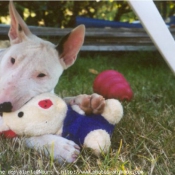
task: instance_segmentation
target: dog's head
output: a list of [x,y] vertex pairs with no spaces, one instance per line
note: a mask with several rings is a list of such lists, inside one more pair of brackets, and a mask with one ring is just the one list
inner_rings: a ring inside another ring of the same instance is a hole
[[56,85],[64,69],[66,69],[74,63],[76,59],[78,53],[84,41],[85,28],[82,24],[76,28],[70,33],[63,38],[58,46],[55,45],[47,41],[43,40],[32,34],[27,26],[16,10],[12,2],[10,2],[9,7],[10,14],[11,20],[11,24],[9,32],[9,37],[11,45],[8,49],[5,50],[0,59],[0,107],[2,112],[3,110],[4,103],[12,105],[12,110],[18,109],[33,97],[39,94],[52,91]]

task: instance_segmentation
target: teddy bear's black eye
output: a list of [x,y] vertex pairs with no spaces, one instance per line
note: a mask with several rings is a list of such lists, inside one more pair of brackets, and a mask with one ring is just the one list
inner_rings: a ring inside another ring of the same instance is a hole
[[15,58],[12,57],[11,59],[11,63],[14,64],[15,62]]
[[22,111],[18,113],[18,117],[21,117],[19,118],[23,117],[24,113]]

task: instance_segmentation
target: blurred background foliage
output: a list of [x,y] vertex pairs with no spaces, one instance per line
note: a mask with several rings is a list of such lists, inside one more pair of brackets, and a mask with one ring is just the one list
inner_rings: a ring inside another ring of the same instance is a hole
[[[109,20],[113,21],[130,22],[138,20],[126,1],[117,1],[111,0],[105,1],[101,0],[87,1],[67,1],[61,0],[63,1],[25,1],[15,2],[15,5],[20,14],[26,21],[28,25],[32,25],[36,26],[39,25],[51,27],[59,27],[63,28],[68,27],[75,27],[75,22],[76,16],[81,16]],[[162,16],[164,19],[175,14],[175,1],[155,1],[155,3]],[[0,23],[9,24],[10,22],[8,11],[8,1],[0,1]]]

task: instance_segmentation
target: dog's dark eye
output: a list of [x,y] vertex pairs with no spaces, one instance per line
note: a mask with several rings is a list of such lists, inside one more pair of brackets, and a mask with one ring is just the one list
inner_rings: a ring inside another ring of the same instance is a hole
[[15,62],[15,58],[12,57],[11,59],[11,63],[14,64]]
[[39,73],[37,77],[41,78],[47,76],[43,73],[40,73],[40,75]]

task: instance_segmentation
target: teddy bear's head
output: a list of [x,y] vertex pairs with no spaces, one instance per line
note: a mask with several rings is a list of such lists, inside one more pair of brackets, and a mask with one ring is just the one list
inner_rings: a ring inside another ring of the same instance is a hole
[[67,106],[65,102],[60,98],[54,94],[49,93],[45,93],[35,97],[32,99],[20,109],[14,112],[8,113],[2,113],[2,117],[0,117],[0,132],[11,129],[12,130],[16,133],[20,135],[22,135],[35,136],[49,133],[50,134],[54,134],[58,132],[62,127],[64,118],[65,118],[67,110]]

